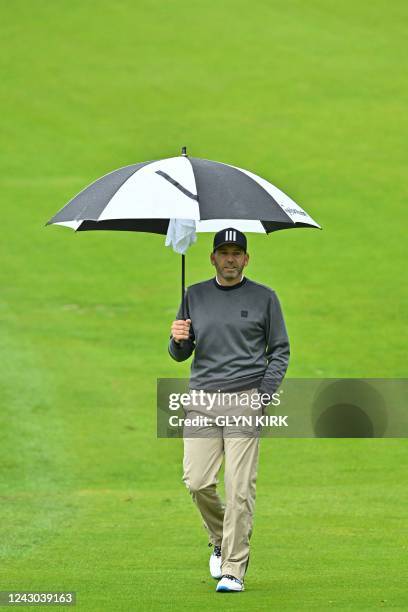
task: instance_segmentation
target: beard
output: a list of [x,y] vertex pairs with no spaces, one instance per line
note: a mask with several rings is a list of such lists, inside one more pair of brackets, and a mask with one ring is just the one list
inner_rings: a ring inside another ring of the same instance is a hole
[[226,269],[226,267],[222,267],[216,266],[217,272],[218,275],[226,280],[233,280],[237,279],[241,277],[244,266],[236,266],[238,267],[233,266],[232,269]]

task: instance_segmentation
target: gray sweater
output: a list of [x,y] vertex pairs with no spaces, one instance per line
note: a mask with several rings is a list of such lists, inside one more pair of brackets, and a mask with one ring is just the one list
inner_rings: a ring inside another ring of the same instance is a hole
[[[257,387],[260,391],[273,394],[279,386],[287,370],[290,351],[287,333],[279,301],[275,292],[271,289],[244,277],[239,284],[229,287],[219,285],[215,278],[190,286],[186,293],[186,312],[192,322],[190,328],[190,337],[180,345],[171,336],[169,346],[170,356],[177,361],[185,361],[194,351],[194,356],[191,367],[190,389],[201,389],[211,391],[237,391]],[[182,319],[181,305],[175,318]]]

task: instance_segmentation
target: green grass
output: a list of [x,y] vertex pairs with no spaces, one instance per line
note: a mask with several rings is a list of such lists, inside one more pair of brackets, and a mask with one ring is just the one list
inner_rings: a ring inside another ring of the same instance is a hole
[[[292,347],[289,377],[405,377],[407,290],[405,263],[407,100],[405,26],[407,11],[405,2],[260,1],[250,4],[237,0],[219,3],[142,1],[136,2],[15,0],[1,5],[2,67],[0,177],[2,213],[0,320],[1,532],[0,589],[77,590],[79,608],[89,611],[207,609],[369,610],[379,608],[407,609],[405,584],[406,538],[406,440],[262,440],[253,541],[246,593],[232,598],[216,596],[207,571],[206,537],[198,515],[181,480],[182,441],[156,439],[155,394],[157,377],[187,376],[189,364],[175,364],[167,355],[168,328],[178,307],[180,263],[160,236],[109,232],[75,234],[64,228],[43,228],[46,221],[86,184],[115,168],[140,161],[179,154],[183,144],[193,156],[220,160],[253,170],[283,188],[323,226],[324,232],[305,230],[249,237],[251,260],[247,276],[275,288],[282,302]],[[189,284],[211,276],[208,258],[211,235],[202,235],[186,258]]]

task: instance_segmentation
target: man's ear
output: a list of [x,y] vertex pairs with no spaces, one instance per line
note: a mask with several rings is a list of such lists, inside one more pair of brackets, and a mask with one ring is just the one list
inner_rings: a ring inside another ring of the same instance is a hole
[[246,253],[245,257],[245,261],[244,266],[247,266],[249,261],[249,253]]
[[212,251],[210,254],[210,260],[213,266],[214,264],[215,266],[215,261],[214,254]]

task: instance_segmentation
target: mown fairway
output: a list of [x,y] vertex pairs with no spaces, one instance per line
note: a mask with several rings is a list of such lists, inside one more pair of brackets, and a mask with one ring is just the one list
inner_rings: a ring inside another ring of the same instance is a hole
[[[164,246],[163,236],[117,232],[74,233],[66,228],[44,226],[45,222],[86,184],[114,169],[134,162],[178,155],[183,144],[193,156],[223,161],[258,172],[286,191],[322,225],[325,231],[301,230],[249,237],[251,260],[247,276],[277,289],[293,347],[288,377],[406,377],[406,165],[407,121],[406,2],[300,0],[207,2],[16,0],[1,3],[2,40],[1,165],[0,416],[1,526],[0,590],[76,590],[79,608],[87,611],[172,610],[253,610],[406,609],[407,495],[407,440],[262,440],[254,535],[245,594],[234,596],[217,596],[207,571],[208,547],[201,521],[181,480],[182,441],[156,439],[156,377],[188,376],[189,363],[175,364],[167,354],[168,330],[179,303],[179,257]],[[186,259],[189,284],[213,275],[208,262],[211,235],[201,235]]]

